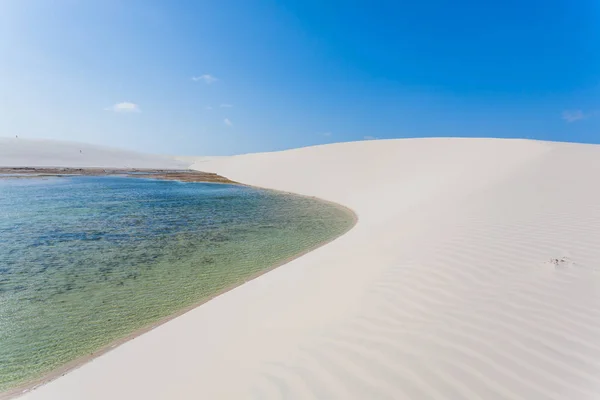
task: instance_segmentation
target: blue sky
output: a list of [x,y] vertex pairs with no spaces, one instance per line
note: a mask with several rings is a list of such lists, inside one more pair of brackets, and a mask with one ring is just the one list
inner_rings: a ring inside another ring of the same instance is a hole
[[4,0],[0,4],[0,136],[49,138],[87,142],[158,153],[212,155],[265,151],[368,138],[390,138],[432,136],[516,137],[600,143],[600,3],[595,0],[504,0],[500,1],[450,0],[397,1],[253,0],[156,1],[148,0]]

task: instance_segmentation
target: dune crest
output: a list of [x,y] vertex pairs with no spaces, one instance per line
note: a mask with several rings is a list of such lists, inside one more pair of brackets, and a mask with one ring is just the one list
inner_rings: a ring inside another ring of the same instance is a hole
[[191,163],[181,159],[177,160],[173,157],[146,154],[137,152],[89,144],[54,140],[14,138],[0,138],[0,167],[57,167],[88,168],[92,167],[103,168],[131,168],[178,169],[187,168]]
[[600,146],[518,140],[472,139],[408,139],[335,144],[280,152],[198,160],[192,168],[218,174],[242,183],[323,198],[352,208],[360,220],[351,231],[335,241],[223,295],[123,345],[76,370],[22,397],[28,399],[80,399],[137,398],[146,399],[229,398],[252,399],[594,399],[600,394]]

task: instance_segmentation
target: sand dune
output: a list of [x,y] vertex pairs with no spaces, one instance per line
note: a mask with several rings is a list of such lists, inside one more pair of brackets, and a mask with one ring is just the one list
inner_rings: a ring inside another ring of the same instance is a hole
[[345,143],[280,152],[201,160],[193,166],[244,183],[325,198],[353,208],[360,219],[355,228],[335,241],[223,295],[131,341],[23,397],[27,399],[493,399],[596,399],[600,397],[600,174],[600,146],[513,140],[473,139],[418,139]]
[[36,140],[17,138],[0,138],[0,167],[74,167],[81,168],[85,167],[116,168],[167,168],[172,169],[187,168],[191,163],[183,160],[177,160],[171,157],[151,155],[130,151],[80,143],[49,140]]

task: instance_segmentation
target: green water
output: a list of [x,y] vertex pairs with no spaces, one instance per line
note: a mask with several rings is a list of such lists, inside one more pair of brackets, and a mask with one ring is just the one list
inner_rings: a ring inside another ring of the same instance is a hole
[[343,233],[353,225],[353,217],[347,210],[313,199],[240,186],[174,182],[129,178],[103,177],[71,177],[67,178],[0,179],[0,391],[25,383],[75,359],[88,355],[114,341],[239,283],[286,259]]

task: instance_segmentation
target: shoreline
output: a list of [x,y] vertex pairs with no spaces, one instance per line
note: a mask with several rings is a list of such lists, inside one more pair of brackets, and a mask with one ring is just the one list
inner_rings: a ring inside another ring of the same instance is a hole
[[[247,278],[241,282],[221,290],[212,295],[177,312],[162,318],[154,323],[140,328],[124,337],[113,341],[90,354],[73,360],[33,380],[0,393],[0,400],[16,399],[23,395],[39,388],[75,370],[118,347],[152,330],[199,307],[220,296],[264,275],[328,244],[342,237],[355,228],[359,220],[357,213],[352,209],[341,204],[313,196],[305,195],[281,190],[273,189],[231,181],[226,178],[220,177],[227,180],[227,182],[209,181],[181,181],[182,182],[200,182],[219,184],[232,184],[289,195],[308,198],[332,205],[348,213],[352,217],[351,225],[342,233],[328,240],[311,247],[299,253],[286,258]],[[73,174],[36,175],[32,174],[24,177],[25,178],[44,176],[110,176],[115,174],[101,174],[95,175]],[[150,179],[180,181],[177,179],[162,178],[155,176],[147,176],[134,174],[127,177]],[[39,170],[45,168],[28,168],[32,170]],[[77,168],[63,168],[73,170],[82,170]],[[5,168],[0,168],[0,175]],[[217,174],[205,173],[219,177]],[[86,171],[91,168],[81,168]]]
[[199,182],[212,183],[235,184],[238,183],[218,174],[186,169],[162,169],[140,168],[80,168],[58,167],[0,167],[0,179],[23,179],[41,177],[93,176],[118,176],[166,180],[171,180],[183,182]]

